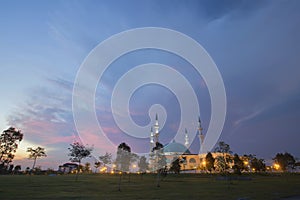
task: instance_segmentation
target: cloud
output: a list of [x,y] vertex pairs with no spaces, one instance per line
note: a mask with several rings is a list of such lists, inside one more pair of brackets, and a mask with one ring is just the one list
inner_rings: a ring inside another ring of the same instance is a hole
[[260,8],[264,6],[267,2],[268,1],[252,1],[250,2],[246,0],[232,0],[228,1],[208,0],[201,0],[203,1],[199,1],[197,6],[200,8],[202,12],[205,17],[211,20],[215,20],[221,18],[225,16],[232,15],[238,13],[241,17],[245,17],[246,15],[250,13],[254,13]]
[[[294,119],[298,119],[298,105],[295,101],[299,99],[300,82],[299,75],[300,30],[299,25],[299,1],[291,1],[287,3],[282,1],[234,1],[227,2],[207,0],[183,2],[179,1],[150,1],[145,4],[138,1],[129,5],[125,3],[99,3],[93,4],[82,2],[63,3],[56,7],[55,11],[50,13],[48,24],[49,35],[56,41],[54,47],[61,56],[55,69],[59,69],[59,74],[65,71],[72,81],[80,64],[88,52],[96,45],[113,34],[131,28],[149,26],[160,26],[174,29],[182,32],[192,37],[203,45],[216,63],[224,80],[228,101],[228,110],[226,123],[222,136],[239,151],[246,149],[250,152],[256,147],[250,140],[258,139],[260,135],[271,138],[275,134],[280,142],[283,138],[287,141],[284,147],[288,149],[298,136],[287,138],[280,134],[284,127],[293,133],[297,130],[298,124]],[[28,94],[29,98],[8,117],[9,124],[19,127],[24,131],[26,140],[32,141],[52,147],[56,150],[65,151],[67,144],[77,135],[72,114],[72,94],[73,82],[64,78],[46,78],[46,83],[36,87]],[[162,52],[147,52],[140,54],[125,55],[130,59],[121,59],[112,64],[111,68],[106,71],[106,75],[100,80],[96,95],[96,114],[105,132],[109,133],[109,138],[115,143],[128,140],[136,146],[146,148],[148,140],[141,141],[135,140],[120,132],[113,121],[110,107],[111,95],[114,85],[121,75],[133,66],[146,62],[161,62],[174,67],[190,79],[201,105],[201,116],[204,127],[208,127],[210,116],[210,102],[206,86],[201,77],[196,76],[194,70],[188,70],[189,65],[177,58],[168,55],[156,56]],[[155,87],[150,88],[144,87],[145,91],[138,90],[130,101],[130,114],[135,121],[144,125],[149,121],[148,108],[155,103],[159,103],[166,107],[168,114],[167,126],[163,130],[162,141],[168,141],[174,132],[179,120],[180,110],[177,102],[172,94],[164,89]],[[83,132],[90,144],[97,140],[97,128],[91,125],[90,129]],[[107,148],[113,151],[110,145],[103,142],[96,147],[99,151],[103,151]],[[186,125],[191,133],[196,126],[196,119],[190,117],[191,125]],[[276,145],[270,145],[271,151],[276,151]],[[89,77],[96,79],[95,74],[91,73]],[[281,124],[279,118],[289,127]],[[45,71],[54,70],[49,67]],[[88,124],[90,119],[84,119]],[[182,94],[186,92],[183,87]]]
[[[290,1],[291,5],[284,2],[278,2],[266,3],[258,8],[253,9],[250,14],[243,15],[243,12],[237,11],[241,8],[235,8],[223,15],[207,24],[198,38],[206,48],[216,63],[222,75],[225,85],[228,100],[227,113],[227,117],[221,140],[226,140],[233,146],[238,153],[254,152],[264,156],[269,156],[273,153],[277,152],[280,146],[286,150],[296,152],[292,144],[297,135],[292,135],[297,129],[298,124],[293,119],[297,119],[299,115],[297,111],[297,102],[299,98],[300,82],[299,76],[300,72],[299,64],[300,60],[296,52],[299,52],[300,30],[297,20],[300,16],[297,10],[300,6],[299,1]],[[279,146],[277,141],[269,140],[275,136],[280,141],[284,141]],[[283,127],[286,127],[285,134],[282,133]],[[264,142],[268,148],[262,147]],[[283,123],[278,123],[279,117]],[[261,146],[255,145],[258,142]]]
[[250,120],[255,118],[262,114],[263,112],[267,110],[267,108],[261,108],[263,109],[254,110],[256,111],[252,112],[249,114],[245,116],[241,117],[235,121],[234,120],[233,125],[236,129],[239,125],[240,127],[243,123],[247,123]]
[[[50,155],[53,155],[60,151],[66,152],[64,156],[60,154],[57,159],[61,160],[66,157],[67,153],[67,148],[69,144],[75,141],[81,141],[85,144],[88,144],[94,146],[94,155],[99,155],[106,152],[106,151],[114,153],[115,149],[114,145],[106,139],[105,135],[98,132],[97,124],[90,124],[88,130],[82,130],[81,128],[79,133],[73,121],[72,104],[72,82],[59,78],[55,79],[51,79],[46,79],[46,84],[42,89],[38,88],[32,90],[33,94],[21,105],[12,113],[7,118],[9,124],[18,128],[21,129],[24,134],[24,144],[29,144],[33,143],[41,145],[48,149],[54,149]],[[112,119],[108,113],[103,113],[103,110],[96,111],[101,114],[100,120],[107,120],[102,125],[104,132],[109,135],[114,134],[120,134],[121,132],[115,125],[110,122]],[[89,119],[85,119],[87,124],[89,124]],[[23,158],[21,152],[18,158]]]

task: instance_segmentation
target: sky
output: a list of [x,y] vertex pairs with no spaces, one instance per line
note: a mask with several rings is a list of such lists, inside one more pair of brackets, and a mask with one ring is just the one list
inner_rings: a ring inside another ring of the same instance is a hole
[[[95,115],[104,133],[98,133],[111,142],[102,141],[95,133],[95,124],[89,125],[89,118],[84,121],[89,128],[83,133],[77,131],[73,116],[72,101],[74,84],[81,65],[92,50],[99,44],[115,34],[135,28],[152,27],[160,27],[174,30],[183,33],[201,44],[216,64],[225,86],[227,105],[226,119],[219,141],[224,141],[229,144],[233,152],[240,154],[254,154],[269,161],[279,152],[288,152],[300,159],[298,143],[300,139],[299,127],[300,113],[300,49],[300,4],[299,0],[253,1],[238,0],[162,1],[94,1],[90,0],[84,1],[33,1],[0,0],[0,67],[1,75],[0,94],[0,131],[4,130],[11,126],[21,129],[24,134],[24,139],[20,144],[13,164],[21,164],[23,168],[31,165],[31,161],[26,158],[26,148],[41,146],[45,148],[48,156],[39,160],[37,165],[57,169],[59,165],[69,161],[68,148],[70,143],[82,139],[84,143],[94,147],[94,155],[88,161],[93,162],[97,157],[107,151],[115,154],[117,145],[123,142],[127,142],[136,153],[146,153],[149,149],[149,138],[135,138],[125,133],[116,123],[114,114],[111,108],[112,97],[114,88],[123,75],[137,66],[148,63],[160,63],[170,66],[184,76],[190,83],[198,99],[201,119],[205,134],[211,121],[211,99],[205,80],[198,74],[190,63],[176,55],[168,52],[152,49],[145,49],[128,53],[115,60],[107,69],[99,81],[95,93]],[[154,105],[160,104],[159,112],[161,128],[160,139],[163,144],[171,142],[179,127],[182,111],[176,95],[167,88],[157,84],[149,84],[138,88],[132,95],[129,101],[129,115],[138,126],[151,126],[155,113],[152,109]],[[197,117],[190,116],[185,119],[188,132],[193,134],[197,128]],[[190,138],[191,151],[195,153],[199,151],[199,138]],[[157,78],[168,79],[164,74],[157,73]],[[148,78],[150,74],[142,74],[141,79]],[[174,87],[180,87],[181,83],[174,82]],[[125,97],[120,94],[118,100],[122,101]],[[182,94],[187,94],[183,89]]]

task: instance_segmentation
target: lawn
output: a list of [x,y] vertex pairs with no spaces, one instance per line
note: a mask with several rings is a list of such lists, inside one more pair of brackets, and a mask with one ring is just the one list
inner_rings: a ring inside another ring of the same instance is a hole
[[244,175],[242,179],[235,176],[230,176],[232,180],[225,179],[217,175],[189,174],[169,175],[160,182],[160,187],[156,187],[156,175],[152,174],[148,174],[143,176],[135,174],[130,176],[130,181],[128,175],[123,175],[121,186],[121,191],[118,191],[118,187],[119,175],[102,174],[80,175],[77,182],[74,175],[59,175],[55,176],[39,175],[6,175],[0,176],[0,199],[96,199],[190,199],[265,199],[276,199],[292,197],[300,197],[300,174],[284,174],[262,175]]

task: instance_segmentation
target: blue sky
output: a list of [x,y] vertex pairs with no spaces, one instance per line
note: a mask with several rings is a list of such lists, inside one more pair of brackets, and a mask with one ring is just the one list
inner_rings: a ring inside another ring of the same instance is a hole
[[[81,64],[90,51],[101,42],[111,36],[125,30],[143,27],[163,27],[179,31],[191,37],[202,45],[214,60],[223,78],[227,96],[227,116],[220,140],[224,140],[231,145],[232,150],[240,154],[252,153],[269,160],[278,152],[287,151],[300,158],[298,142],[300,138],[298,125],[300,117],[300,59],[299,55],[300,49],[300,2],[296,0],[281,1],[163,1],[6,1],[0,0],[0,67],[1,71],[0,128],[4,130],[11,125],[21,129],[25,135],[20,148],[25,149],[29,146],[44,146],[48,151],[48,157],[40,161],[40,165],[56,168],[58,164],[68,161],[67,150],[70,143],[75,140],[77,135],[72,114],[72,92],[74,80]],[[113,120],[110,108],[110,100],[114,84],[126,71],[139,64],[151,62],[163,63],[173,67],[185,76],[191,83],[198,97],[204,129],[208,127],[211,114],[209,93],[202,79],[185,60],[165,52],[146,50],[141,52],[133,52],[117,60],[107,71],[98,85],[96,99],[96,111],[99,122],[105,128],[107,136],[116,145],[125,140],[137,151],[147,144],[147,140],[137,141],[128,137],[119,130]],[[148,111],[152,104],[163,104],[168,114],[168,118],[161,134],[161,139],[165,143],[170,141],[179,123],[180,111],[176,97],[167,89],[157,85],[148,85],[137,90],[130,102],[130,109],[133,120],[140,125],[146,125],[149,121]],[[95,147],[98,152],[115,151],[110,145],[101,144]],[[18,162],[29,165],[20,149]],[[191,149],[196,152],[199,147],[199,140],[194,140]],[[93,146],[93,138],[91,138],[89,144]],[[188,119],[196,125],[196,120]],[[191,132],[194,127],[188,127]]]

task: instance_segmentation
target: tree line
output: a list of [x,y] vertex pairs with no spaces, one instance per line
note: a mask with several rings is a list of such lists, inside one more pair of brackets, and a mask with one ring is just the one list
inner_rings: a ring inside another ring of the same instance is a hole
[[[149,154],[149,161],[153,161],[150,164],[145,156],[139,156],[131,152],[131,147],[123,142],[118,147],[115,161],[112,163],[112,155],[109,153],[99,157],[99,161],[94,162],[96,170],[103,164],[105,170],[107,164],[113,164],[113,168],[114,172],[130,172],[130,167],[133,163],[137,163],[139,169],[139,173],[145,173],[148,171],[157,173],[162,176],[166,173],[179,173],[183,170],[182,167],[186,162],[186,157],[184,154],[173,158],[169,166],[167,166],[167,160],[163,150],[163,146],[161,143],[157,142],[155,146]],[[237,174],[241,174],[241,172],[263,172],[268,170],[264,159],[258,158],[253,154],[243,155],[233,154],[229,145],[221,141],[216,146],[213,153],[208,152],[203,160],[200,161],[206,164],[197,168],[203,171],[218,173],[232,172]],[[273,159],[275,164],[273,166],[275,170],[285,171],[290,169],[294,169],[297,165],[296,160],[291,154],[286,152],[287,153],[277,153]],[[216,153],[216,157],[212,155]]]
[[[151,151],[149,155],[149,162],[145,156],[139,156],[131,151],[131,147],[123,141],[122,143],[117,146],[116,158],[113,162],[112,158],[112,154],[107,152],[96,160],[94,164],[95,172],[102,166],[101,170],[106,171],[109,167],[109,165],[113,163],[111,171],[115,173],[130,173],[130,166],[134,163],[136,163],[138,168],[138,172],[142,174],[146,173],[148,171],[154,172],[163,177],[167,172],[180,173],[182,167],[186,161],[184,155],[176,157],[172,160],[171,164],[167,167],[167,163],[166,158],[163,152],[163,146],[161,143],[157,142],[155,146]],[[232,154],[232,152],[229,145],[224,142],[219,142],[213,153],[219,153],[216,157],[210,152],[207,153],[204,160],[205,166],[201,169],[211,172],[227,172],[232,171],[235,173],[239,174],[243,171],[251,171],[257,172],[266,171],[266,165],[264,159],[258,158],[252,154],[240,156],[237,154]],[[17,149],[24,136],[22,132],[14,127],[11,127],[6,130],[4,130],[0,136],[0,174],[11,174],[18,173],[22,170],[20,165],[14,166],[12,163]],[[77,171],[91,171],[91,164],[86,162],[84,168],[81,164],[83,159],[90,157],[93,150],[93,148],[78,142],[73,142],[68,149],[69,153],[70,161],[78,163],[78,167]],[[295,168],[300,163],[297,163],[295,157],[286,151],[285,153],[277,153],[273,159],[275,169],[278,170],[284,171]],[[28,158],[34,160],[31,169],[27,167],[25,171],[31,174],[36,171],[40,171],[36,164],[38,158],[47,157],[45,148],[39,147],[30,147],[26,150],[29,153]]]

